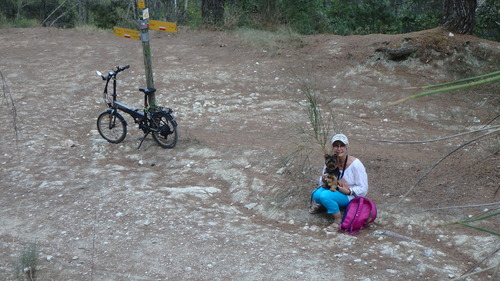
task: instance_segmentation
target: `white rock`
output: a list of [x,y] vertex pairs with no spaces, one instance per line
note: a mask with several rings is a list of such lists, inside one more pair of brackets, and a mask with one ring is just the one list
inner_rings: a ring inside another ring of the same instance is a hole
[[256,207],[254,206],[257,206],[257,203],[250,203],[246,205],[245,204],[245,208],[246,208],[250,210]]
[[309,228],[312,232],[313,231],[316,232],[320,230],[320,228],[318,226],[314,225]]
[[424,255],[428,257],[432,255],[433,251],[432,249],[426,249],[423,251]]
[[76,145],[77,144],[73,141],[69,139],[67,139],[63,141],[63,146],[68,147],[75,147]]

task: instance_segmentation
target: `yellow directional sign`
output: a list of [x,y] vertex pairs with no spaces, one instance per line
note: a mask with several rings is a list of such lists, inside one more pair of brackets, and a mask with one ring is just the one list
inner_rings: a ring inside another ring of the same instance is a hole
[[168,32],[177,33],[178,31],[177,24],[168,22],[159,21],[153,20],[149,20],[149,28],[153,30],[165,31]]
[[139,10],[140,9],[145,9],[146,5],[145,7],[145,1],[141,0],[138,0],[137,2]]
[[137,40],[141,40],[140,39],[139,31],[135,30],[128,29],[116,27],[114,27],[114,35],[116,36],[133,39]]

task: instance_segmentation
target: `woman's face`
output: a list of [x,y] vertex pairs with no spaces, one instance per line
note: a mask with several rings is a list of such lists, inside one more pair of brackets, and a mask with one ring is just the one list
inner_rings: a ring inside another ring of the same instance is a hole
[[347,152],[347,148],[345,144],[339,141],[337,141],[332,144],[333,151],[337,156],[341,157],[345,156]]

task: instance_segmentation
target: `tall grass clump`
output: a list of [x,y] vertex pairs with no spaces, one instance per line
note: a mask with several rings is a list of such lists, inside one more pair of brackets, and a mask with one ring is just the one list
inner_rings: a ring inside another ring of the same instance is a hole
[[0,28],[28,28],[40,26],[40,22],[39,21],[35,19],[31,19],[21,18],[16,20],[14,19],[9,20],[4,18],[0,17]]
[[303,109],[307,116],[311,129],[308,134],[306,130],[304,133],[309,136],[325,153],[331,135],[333,131],[334,118],[333,114],[328,114],[333,112],[328,112],[324,114],[321,108],[321,103],[319,98],[319,94],[310,89],[308,85],[304,83],[302,87],[301,91],[305,98],[305,100],[302,104]]
[[80,24],[74,27],[75,30],[88,34],[103,33],[107,33],[112,32],[112,30],[99,28],[97,26],[86,24]]
[[33,281],[37,280],[39,261],[39,252],[36,243],[33,243],[22,251],[20,255],[13,265],[15,272],[16,279],[20,281]]
[[298,103],[301,110],[295,114],[291,114],[289,117],[293,127],[288,131],[289,135],[284,135],[283,152],[279,160],[281,167],[277,172],[279,174],[284,174],[287,180],[286,184],[279,186],[273,191],[273,195],[269,196],[267,202],[270,203],[266,211],[266,216],[270,218],[275,218],[281,214],[283,207],[291,205],[298,206],[304,204],[309,204],[310,193],[316,187],[318,171],[322,162],[321,158],[328,149],[328,144],[336,123],[333,112],[329,106],[330,103],[326,101],[320,92],[314,90],[311,86],[313,84],[310,80],[302,78],[297,78],[297,84],[294,84],[293,90],[298,92],[300,96]]
[[245,28],[239,28],[234,31],[235,33],[240,39],[242,43],[253,48],[261,48],[267,50],[277,50],[283,47],[288,47],[291,45],[295,45],[302,46],[302,40],[300,35],[289,28],[283,27],[276,31],[268,31],[255,29]]
[[287,144],[289,147],[289,152],[282,158],[282,162],[288,173],[293,174],[295,179],[312,180],[318,172],[315,164],[317,157],[329,152],[329,140],[333,132],[336,121],[332,109],[328,107],[329,102],[325,101],[319,92],[313,90],[307,80],[301,80],[299,90],[302,98],[299,103],[306,121],[302,118],[296,119],[293,132],[294,136],[287,139],[291,140],[295,138],[296,142],[291,145]]

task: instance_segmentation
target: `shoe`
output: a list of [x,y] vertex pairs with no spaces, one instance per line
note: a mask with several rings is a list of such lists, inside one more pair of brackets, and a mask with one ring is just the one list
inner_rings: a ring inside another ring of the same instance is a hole
[[333,223],[330,225],[326,227],[326,231],[331,232],[335,232],[339,230],[339,223],[333,222],[335,223]]
[[309,209],[309,213],[312,214],[316,214],[324,211],[324,207],[321,205],[317,204],[313,204]]

